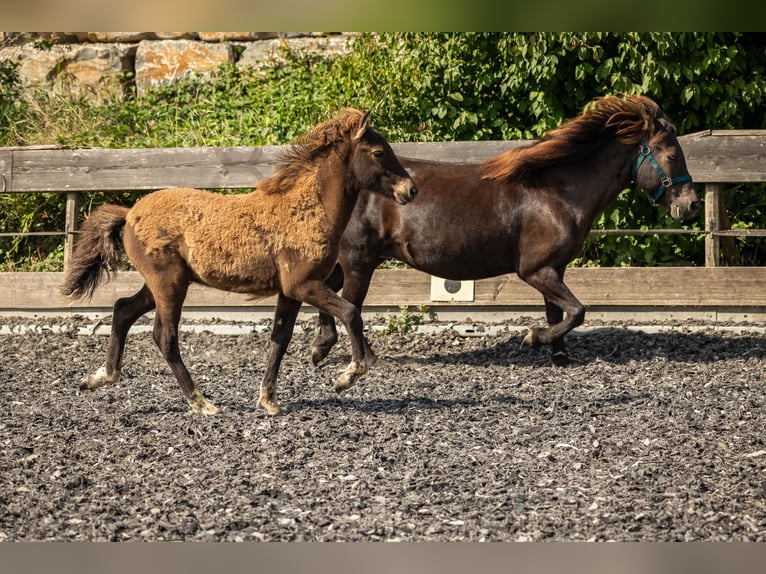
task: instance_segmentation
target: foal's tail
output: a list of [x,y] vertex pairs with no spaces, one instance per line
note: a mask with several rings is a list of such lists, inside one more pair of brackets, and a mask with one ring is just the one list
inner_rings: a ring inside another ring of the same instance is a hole
[[122,230],[125,224],[128,208],[115,205],[102,205],[94,210],[84,222],[81,228],[72,260],[63,282],[59,289],[62,294],[75,299],[90,298],[97,286],[117,268],[123,251]]

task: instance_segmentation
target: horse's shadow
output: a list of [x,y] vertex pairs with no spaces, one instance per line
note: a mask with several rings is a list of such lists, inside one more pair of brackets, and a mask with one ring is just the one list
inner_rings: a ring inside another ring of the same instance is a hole
[[[743,334],[724,337],[722,333],[710,332],[686,333],[682,332],[648,333],[643,331],[621,328],[606,327],[573,334],[566,338],[568,354],[572,360],[570,366],[598,361],[615,364],[646,361],[660,357],[670,362],[696,363],[710,363],[723,360],[747,357],[766,360],[766,336]],[[419,357],[410,357],[401,354],[390,356],[380,353],[381,364],[391,363],[403,366],[410,365],[426,366],[444,364],[490,366],[507,366],[544,367],[552,365],[549,348],[521,349],[522,335],[505,337],[499,336],[496,344],[479,349],[460,350],[460,345]]]

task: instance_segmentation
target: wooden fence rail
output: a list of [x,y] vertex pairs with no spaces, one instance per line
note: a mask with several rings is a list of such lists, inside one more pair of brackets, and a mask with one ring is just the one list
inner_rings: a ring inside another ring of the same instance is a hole
[[[720,268],[721,236],[766,235],[766,229],[729,230],[721,196],[723,184],[766,182],[766,130],[709,130],[680,137],[690,172],[696,183],[704,185],[706,268],[618,269],[570,269],[568,283],[586,304],[615,306],[658,305],[662,304],[701,307],[737,306],[750,309],[766,307],[766,268]],[[175,185],[214,189],[251,188],[259,180],[272,174],[282,146],[254,147],[127,149],[0,148],[0,193],[31,193],[42,192],[67,193],[67,208],[63,231],[48,232],[65,235],[65,268],[68,264],[79,217],[80,195],[92,191],[154,190]],[[77,309],[48,290],[61,274],[51,273],[20,274],[0,273],[0,313],[12,313],[14,309]],[[448,161],[481,161],[527,141],[483,141],[479,142],[433,142],[392,144],[395,152],[401,156]],[[526,286],[516,279],[507,277],[476,282],[476,298],[460,305],[541,305],[532,290],[524,296]],[[417,272],[406,270],[393,283],[412,287],[399,295],[393,286],[387,299],[376,294],[375,287],[392,274],[377,272],[373,282],[370,304],[393,305],[433,303],[433,299],[417,291],[424,288]],[[686,233],[690,230],[609,230],[617,234]],[[208,294],[190,297],[190,305],[207,306],[211,290],[202,290]],[[231,295],[213,297],[212,307],[232,304]],[[503,296],[488,297],[498,280],[506,286]],[[127,285],[137,280],[129,274],[123,274]],[[1,235],[20,235],[6,229]],[[692,298],[682,296],[691,290],[695,292]],[[90,305],[98,308],[104,303],[96,301]],[[259,304],[270,306],[273,302],[266,300]],[[653,294],[645,297],[647,288]]]

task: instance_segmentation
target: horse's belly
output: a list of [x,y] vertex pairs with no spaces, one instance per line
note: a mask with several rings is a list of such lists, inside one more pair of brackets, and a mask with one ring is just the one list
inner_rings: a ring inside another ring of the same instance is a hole
[[398,249],[390,249],[383,255],[398,259],[425,273],[448,279],[461,280],[481,279],[513,272],[515,271],[512,255],[504,250],[490,244],[486,245],[480,244],[462,248],[456,245],[446,246],[438,246],[434,249],[425,248],[422,244],[413,243],[398,246]]

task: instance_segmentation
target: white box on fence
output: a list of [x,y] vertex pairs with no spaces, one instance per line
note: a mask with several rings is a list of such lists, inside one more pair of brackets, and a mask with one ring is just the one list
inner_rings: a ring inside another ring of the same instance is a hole
[[470,302],[474,301],[475,280],[460,281],[431,276],[431,288],[430,299],[435,302],[442,301],[447,301]]

